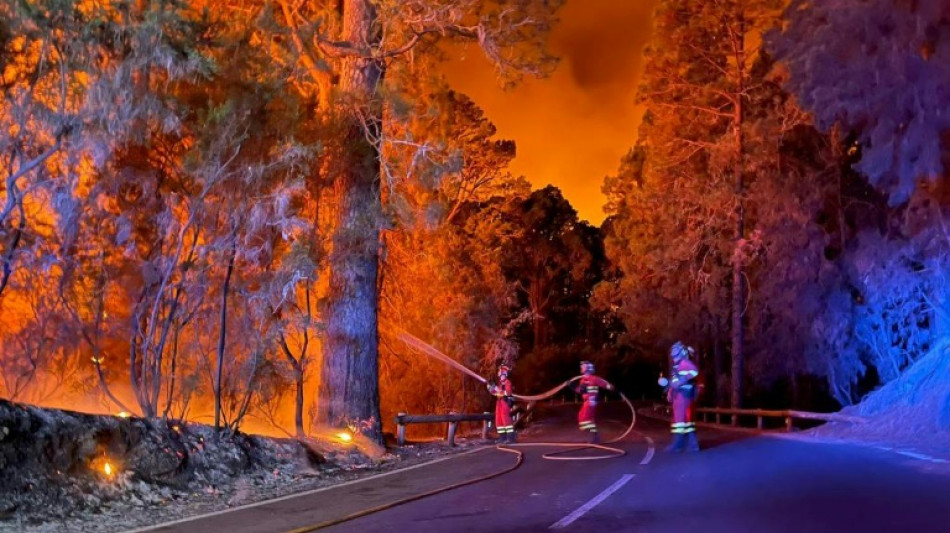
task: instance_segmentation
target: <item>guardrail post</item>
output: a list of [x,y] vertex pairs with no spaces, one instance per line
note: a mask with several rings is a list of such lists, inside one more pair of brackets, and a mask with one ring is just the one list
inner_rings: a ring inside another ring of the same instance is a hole
[[731,425],[735,427],[738,426],[738,413],[735,413],[731,415]]
[[758,430],[762,430],[763,428],[763,418],[760,414],[758,417],[757,415],[757,428]]
[[721,413],[716,412],[716,423],[717,425],[721,425],[722,421],[721,420]]
[[408,414],[404,412],[398,413],[396,418],[397,426],[397,445],[402,446],[405,444],[406,430],[406,425],[402,421],[402,417]]
[[[484,440],[488,439],[489,432],[491,425],[491,419],[486,419],[483,421],[483,425],[481,438]],[[491,416],[489,412],[485,412],[482,414]]]
[[[450,421],[448,423],[447,440],[450,447],[455,447],[455,437],[458,425],[458,421]],[[457,414],[453,411],[449,413],[450,415]]]
[[786,432],[791,432],[793,429],[793,420],[791,416],[787,416],[785,420],[786,430]]
[[450,447],[455,447],[455,438],[458,422],[453,421],[449,422],[447,439]]

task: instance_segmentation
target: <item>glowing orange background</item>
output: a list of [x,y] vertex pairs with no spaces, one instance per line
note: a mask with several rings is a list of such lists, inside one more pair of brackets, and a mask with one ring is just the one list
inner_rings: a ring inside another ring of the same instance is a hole
[[642,61],[642,51],[650,32],[653,0],[569,0],[559,14],[560,21],[555,28],[551,40],[551,48],[562,60],[557,70],[548,80],[529,79],[509,92],[500,89],[489,66],[476,49],[461,49],[445,68],[452,87],[468,95],[483,108],[498,128],[501,137],[516,140],[518,155],[513,164],[513,172],[526,176],[535,188],[551,184],[560,188],[582,218],[599,225],[603,219],[601,185],[603,177],[616,171],[621,157],[634,143],[642,111],[633,103]]

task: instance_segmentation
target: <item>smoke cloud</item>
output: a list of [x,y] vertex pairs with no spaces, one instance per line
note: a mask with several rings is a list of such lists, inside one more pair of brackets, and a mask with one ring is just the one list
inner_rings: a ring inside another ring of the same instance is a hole
[[578,211],[581,218],[598,225],[603,219],[601,185],[603,177],[616,171],[621,157],[634,143],[642,111],[633,102],[642,65],[642,50],[650,35],[653,0],[570,0],[560,13],[560,21],[552,34],[551,47],[561,60],[557,70],[549,79],[529,79],[512,90],[501,90],[488,64],[474,48],[459,48],[446,66],[446,74],[453,88],[468,95],[483,108],[498,128],[501,137],[513,139],[517,142],[518,155],[513,164],[514,173],[525,175],[536,188],[552,184],[560,188]]

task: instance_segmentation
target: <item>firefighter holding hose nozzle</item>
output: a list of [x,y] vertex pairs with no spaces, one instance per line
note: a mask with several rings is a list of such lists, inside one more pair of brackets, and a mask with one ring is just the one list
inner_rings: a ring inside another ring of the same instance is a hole
[[515,443],[516,439],[512,415],[512,408],[514,403],[514,399],[512,395],[512,385],[508,377],[511,368],[507,364],[502,364],[498,370],[498,383],[488,383],[488,389],[489,393],[496,397],[495,416],[495,422],[496,430],[499,435],[499,442],[504,443]]
[[671,402],[673,414],[671,424],[671,430],[673,441],[666,451],[675,452],[680,452],[685,449],[689,451],[699,451],[699,447],[695,432],[695,424],[692,420],[692,411],[691,407],[698,394],[698,385],[696,381],[699,374],[697,366],[690,360],[690,356],[694,354],[694,349],[678,341],[671,347],[670,355],[672,362],[671,379],[661,376],[658,382],[660,386],[667,389],[667,399]]
[[578,415],[578,423],[581,431],[587,431],[591,434],[590,442],[595,444],[600,442],[596,421],[596,413],[601,387],[610,390],[614,390],[613,386],[605,380],[594,374],[594,364],[589,361],[582,361],[580,365],[581,375],[578,384],[574,389],[576,393],[582,395],[583,403]]

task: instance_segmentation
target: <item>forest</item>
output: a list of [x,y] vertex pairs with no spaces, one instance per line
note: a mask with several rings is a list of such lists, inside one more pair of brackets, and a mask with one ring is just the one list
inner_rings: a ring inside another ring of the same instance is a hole
[[[697,346],[706,405],[835,410],[861,402],[870,392],[905,375],[934,352],[942,362],[950,325],[950,197],[946,178],[950,152],[950,5],[941,0],[658,0],[640,84],[628,90],[645,112],[628,153],[602,182],[607,218],[599,228],[584,221],[557,187],[535,188],[509,168],[518,151],[471,98],[450,87],[439,67],[460,47],[485,57],[503,86],[550,74],[558,65],[547,43],[561,0],[4,0],[0,5],[0,206],[0,396],[17,403],[205,423],[224,430],[304,437],[327,427],[346,427],[380,443],[396,412],[484,411],[490,400],[482,385],[402,344],[393,332],[404,329],[485,376],[509,361],[518,391],[535,392],[570,378],[583,358],[635,398],[657,398],[656,376],[666,368],[669,345],[678,340]],[[950,394],[940,407],[950,428]]]

